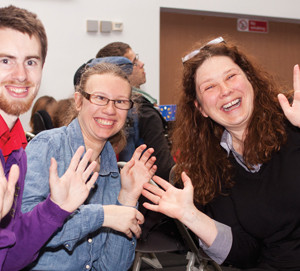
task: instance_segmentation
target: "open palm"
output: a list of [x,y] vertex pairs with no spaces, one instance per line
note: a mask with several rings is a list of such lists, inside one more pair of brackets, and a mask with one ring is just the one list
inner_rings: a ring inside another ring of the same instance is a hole
[[[135,205],[143,189],[143,184],[149,182],[155,173],[157,168],[155,164],[156,158],[152,156],[154,149],[150,148],[145,151],[147,145],[140,145],[136,150],[133,155],[131,160],[125,165],[121,171],[121,183],[122,187],[120,192],[119,201],[121,200],[122,204],[131,205]],[[123,202],[126,201],[126,203]]]
[[8,179],[7,180],[1,163],[0,164],[0,221],[8,213],[12,206],[14,198],[15,187],[19,177],[19,167],[16,165],[12,165],[12,166],[9,173]]
[[290,122],[295,126],[300,127],[300,72],[299,65],[295,65],[295,67],[294,65],[293,75],[294,97],[292,105],[290,105],[286,97],[282,94],[278,94],[278,99],[285,115]]
[[147,202],[143,203],[144,207],[153,211],[160,212],[170,217],[180,220],[182,219],[186,211],[194,207],[193,200],[193,187],[190,178],[184,173],[182,173],[182,178],[184,185],[184,189],[178,189],[168,182],[157,176],[153,177],[153,179],[161,188],[157,186],[148,183],[144,185],[144,189],[142,192],[143,196],[144,196],[155,204],[151,204]]
[[57,204],[63,209],[69,212],[73,212],[75,210],[85,201],[89,194],[89,192],[92,187],[97,179],[98,175],[99,174],[95,172],[91,177],[91,175],[96,166],[96,161],[92,162],[89,166],[87,166],[92,155],[93,150],[89,149],[83,157],[84,158],[80,159],[84,151],[84,147],[80,146],[74,155],[67,170],[64,175],[60,179],[57,173],[57,164],[54,158],[51,159],[51,165],[49,171],[50,175],[49,180],[51,196],[51,200]]

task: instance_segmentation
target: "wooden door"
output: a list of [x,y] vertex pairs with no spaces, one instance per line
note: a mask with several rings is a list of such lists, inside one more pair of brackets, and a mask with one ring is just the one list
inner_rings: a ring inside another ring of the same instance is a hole
[[292,69],[295,64],[300,63],[300,24],[296,23],[272,21],[268,20],[268,33],[241,32],[237,31],[237,18],[176,13],[162,10],[160,18],[160,104],[176,104],[180,87],[182,67],[181,58],[190,50],[194,43],[203,40],[207,40],[208,37],[212,39],[220,36],[233,38],[239,44],[245,48],[248,53],[254,56],[258,63],[261,65],[289,88],[292,88]]

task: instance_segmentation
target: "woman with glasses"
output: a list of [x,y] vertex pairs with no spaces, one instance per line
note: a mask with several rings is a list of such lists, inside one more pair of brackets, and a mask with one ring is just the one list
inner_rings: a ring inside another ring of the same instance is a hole
[[220,264],[224,262],[238,268],[256,270],[300,270],[300,147],[300,72],[298,64],[294,68],[294,91],[283,95],[269,74],[263,71],[246,56],[237,46],[219,38],[197,49],[183,58],[183,72],[182,91],[176,115],[176,126],[173,135],[173,151],[177,158],[175,172],[176,180],[182,179],[184,189],[176,188],[159,177],[153,178],[163,189],[145,183],[143,194],[154,203],[143,203],[147,209],[161,212],[179,220],[198,236],[200,245],[210,257]]
[[54,235],[40,252],[38,260],[27,268],[30,270],[127,270],[131,265],[134,258],[136,240],[141,234],[140,224],[145,220],[142,215],[137,209],[137,201],[141,193],[143,183],[148,182],[156,171],[155,157],[150,157],[154,150],[143,145],[136,150],[132,158],[125,166],[119,174],[115,153],[108,139],[117,134],[124,126],[128,110],[132,107],[131,94],[131,88],[126,75],[120,68],[113,64],[101,63],[86,69],[82,75],[74,96],[78,117],[71,122],[67,127],[63,127],[41,133],[32,140],[27,148],[29,165],[26,178],[22,207],[22,211],[28,211],[49,195],[49,185],[43,181],[48,174],[48,169],[51,157],[57,158],[58,174],[64,172],[74,152],[80,145],[84,145],[86,150],[93,149],[93,155],[90,162],[97,161],[96,170],[99,176],[85,204],[75,211],[60,230]]

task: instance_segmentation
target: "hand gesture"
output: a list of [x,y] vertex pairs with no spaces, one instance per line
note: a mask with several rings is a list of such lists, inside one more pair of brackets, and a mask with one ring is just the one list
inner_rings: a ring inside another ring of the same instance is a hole
[[193,188],[192,183],[189,177],[188,177],[184,171],[181,176],[184,185],[184,189],[178,189],[176,188],[168,182],[157,176],[153,177],[153,179],[156,183],[162,187],[162,189],[157,186],[148,183],[144,184],[144,189],[141,194],[154,203],[155,204],[151,204],[147,202],[143,203],[143,206],[148,209],[153,211],[160,212],[172,218],[182,221],[183,217],[187,210],[191,210],[194,208],[193,197]]
[[121,183],[122,187],[119,196],[119,201],[124,205],[135,206],[137,201],[140,196],[143,189],[143,184],[149,182],[155,173],[158,166],[154,165],[156,158],[151,156],[155,149],[151,148],[147,149],[144,153],[142,152],[146,149],[146,145],[140,145],[135,151],[130,161],[126,163],[126,164],[121,171]]
[[187,226],[192,231],[208,246],[211,246],[217,235],[218,231],[214,222],[211,218],[199,211],[195,206],[193,202],[193,196],[194,190],[190,179],[184,171],[181,176],[184,185],[184,189],[177,189],[169,183],[162,179],[156,176],[152,179],[164,189],[161,189],[157,186],[148,183],[144,184],[143,196],[144,196],[156,204],[151,204],[147,202],[143,202],[143,206],[148,209],[153,211],[160,212],[172,218],[177,219]]
[[8,180],[6,178],[1,162],[0,163],[0,221],[9,212],[12,206],[14,198],[15,187],[19,177],[19,169],[18,165],[14,164],[11,168],[9,173]]
[[117,231],[122,232],[132,239],[133,233],[138,239],[141,234],[141,228],[139,225],[144,223],[144,218],[142,214],[136,209],[131,207],[126,206],[112,205],[103,205],[104,213],[104,221],[102,226],[111,228]]
[[295,126],[300,127],[300,72],[299,65],[294,65],[293,77],[294,97],[292,106],[291,107],[287,99],[283,94],[279,94],[278,97],[279,102],[287,119]]
[[85,201],[89,194],[90,189],[91,189],[98,177],[98,173],[95,172],[89,180],[88,179],[92,173],[96,166],[96,162],[94,161],[87,167],[89,161],[92,155],[92,149],[88,150],[81,160],[80,159],[84,151],[84,147],[82,146],[78,148],[71,161],[69,167],[63,176],[59,179],[57,172],[57,164],[54,158],[51,159],[51,163],[49,171],[49,180],[51,196],[51,200],[65,210],[65,211],[72,212],[75,210]]

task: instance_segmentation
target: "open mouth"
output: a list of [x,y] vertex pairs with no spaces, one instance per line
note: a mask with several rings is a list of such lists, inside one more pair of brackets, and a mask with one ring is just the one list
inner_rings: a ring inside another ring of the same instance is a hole
[[112,126],[114,122],[114,121],[103,119],[96,119],[96,122],[102,125],[107,126]]
[[222,107],[225,112],[226,110],[226,112],[234,109],[240,106],[241,102],[241,99],[239,98],[237,99],[236,99],[224,105],[222,106],[224,107]]
[[6,86],[6,88],[9,94],[14,97],[19,98],[25,97],[28,93],[28,89],[30,88],[26,87],[18,87]]

